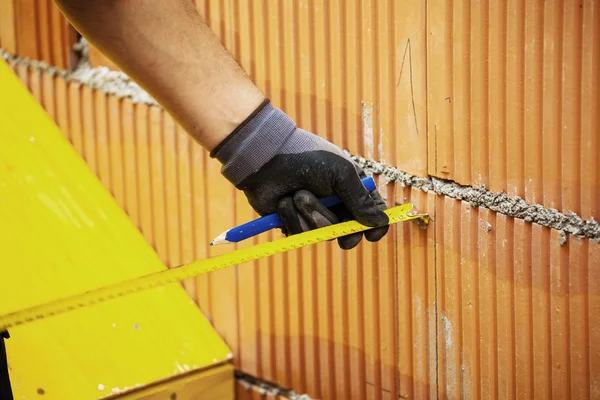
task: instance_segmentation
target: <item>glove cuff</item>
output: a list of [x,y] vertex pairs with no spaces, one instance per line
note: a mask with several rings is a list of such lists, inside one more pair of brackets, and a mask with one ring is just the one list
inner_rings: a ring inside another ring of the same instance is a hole
[[221,171],[223,176],[236,186],[249,176],[256,172],[278,153],[279,149],[292,134],[296,128],[294,121],[278,108],[272,106],[268,98],[237,128],[210,153],[211,157],[219,160],[223,165]]

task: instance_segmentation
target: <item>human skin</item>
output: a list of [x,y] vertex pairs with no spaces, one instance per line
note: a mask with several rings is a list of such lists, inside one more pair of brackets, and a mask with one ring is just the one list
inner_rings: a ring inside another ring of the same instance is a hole
[[[105,54],[164,107],[193,138],[222,162],[228,164],[221,171],[238,189],[243,190],[254,209],[262,215],[279,212],[290,234],[352,219],[375,228],[363,234],[370,241],[378,241],[386,234],[388,217],[383,212],[385,204],[377,192],[368,193],[360,181],[359,174],[364,174],[338,147],[322,138],[301,130],[282,111],[267,107],[268,112],[263,116],[259,107],[269,105],[264,96],[244,72],[206,24],[191,0],[55,0],[69,20],[86,39]],[[342,198],[343,203],[335,213],[322,207],[316,196],[324,197],[336,194]],[[339,238],[340,248],[347,249],[355,247],[364,236],[360,233]],[[226,175],[231,171],[243,171],[249,173],[238,180],[240,174]],[[259,124],[255,112],[261,115]]]
[[193,2],[189,0],[54,0],[72,24],[88,41],[99,49],[162,105],[196,141],[209,151],[215,147],[261,104],[265,97],[244,72],[199,15]]

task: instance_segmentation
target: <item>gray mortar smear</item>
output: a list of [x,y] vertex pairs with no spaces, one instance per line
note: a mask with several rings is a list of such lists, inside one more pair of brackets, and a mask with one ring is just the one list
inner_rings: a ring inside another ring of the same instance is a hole
[[76,69],[72,72],[52,66],[44,62],[24,57],[15,56],[0,48],[0,57],[10,64],[21,65],[54,76],[59,76],[67,81],[81,83],[101,92],[123,98],[128,98],[133,101],[131,102],[159,106],[156,101],[125,74],[121,72],[111,70],[105,67],[91,67],[87,58],[87,44],[82,40],[75,45],[75,50],[79,52],[82,58]]
[[[571,234],[579,238],[589,238],[600,243],[600,224],[592,218],[586,221],[574,213],[565,214],[554,209],[546,208],[539,204],[529,204],[519,197],[510,197],[504,192],[492,192],[486,189],[462,185],[452,181],[431,177],[426,178],[418,177],[399,170],[358,156],[354,156],[347,152],[366,172],[382,176],[389,182],[394,182],[427,192],[432,191],[437,194],[469,202],[474,207],[484,207],[496,212]],[[87,55],[87,44],[82,40],[75,45],[75,49],[82,56],[79,64],[73,72],[54,67],[42,61],[16,56],[0,48],[0,57],[10,64],[22,65],[35,70],[89,86],[96,90],[123,98],[130,98],[132,102],[158,106],[158,104],[153,98],[122,72],[113,71],[105,67],[90,67]],[[566,243],[566,235],[561,235],[561,245]]]
[[352,159],[368,173],[382,176],[389,182],[397,182],[403,187],[407,186],[427,192],[432,191],[437,194],[468,202],[474,207],[483,207],[502,214],[561,231],[561,245],[566,244],[566,232],[581,239],[588,238],[600,243],[600,223],[591,218],[586,221],[574,212],[566,214],[555,209],[545,207],[539,204],[530,204],[520,197],[511,197],[503,192],[493,192],[483,188],[477,188],[459,184],[455,182],[434,177],[423,178],[415,176],[399,170],[346,152]]

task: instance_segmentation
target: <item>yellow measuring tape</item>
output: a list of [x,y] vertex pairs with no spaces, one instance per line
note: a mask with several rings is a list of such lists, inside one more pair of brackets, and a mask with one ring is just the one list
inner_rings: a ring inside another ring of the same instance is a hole
[[[270,242],[260,244],[178,267],[135,278],[79,294],[0,316],[0,331],[62,313],[96,304],[152,288],[162,286],[206,273],[219,270],[239,264],[325,241],[333,239],[353,233],[367,230],[371,228],[354,221],[350,221],[309,231]],[[412,204],[404,204],[385,211],[389,218],[389,224],[416,219],[420,219],[427,223],[428,219],[426,214],[419,214],[413,210]]]

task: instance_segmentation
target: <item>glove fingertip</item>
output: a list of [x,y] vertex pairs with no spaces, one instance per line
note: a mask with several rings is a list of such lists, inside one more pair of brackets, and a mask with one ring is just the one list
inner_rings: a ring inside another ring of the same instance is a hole
[[376,242],[382,239],[387,233],[389,229],[389,225],[385,225],[385,226],[380,227],[369,230],[364,232],[364,235],[367,241],[372,242]]
[[300,233],[303,231],[301,222],[299,216],[298,212],[295,208],[294,203],[292,197],[288,196],[283,198],[278,202],[277,207],[278,212],[280,216],[284,223],[284,227],[282,230],[286,235],[291,235]]
[[363,235],[362,231],[355,233],[351,234],[338,238],[338,243],[339,247],[343,250],[348,250],[352,249],[358,245],[362,239]]
[[385,225],[389,223],[389,218],[387,214],[380,209],[376,207],[370,207],[363,211],[361,216],[364,221],[358,221],[366,225],[375,227]]

